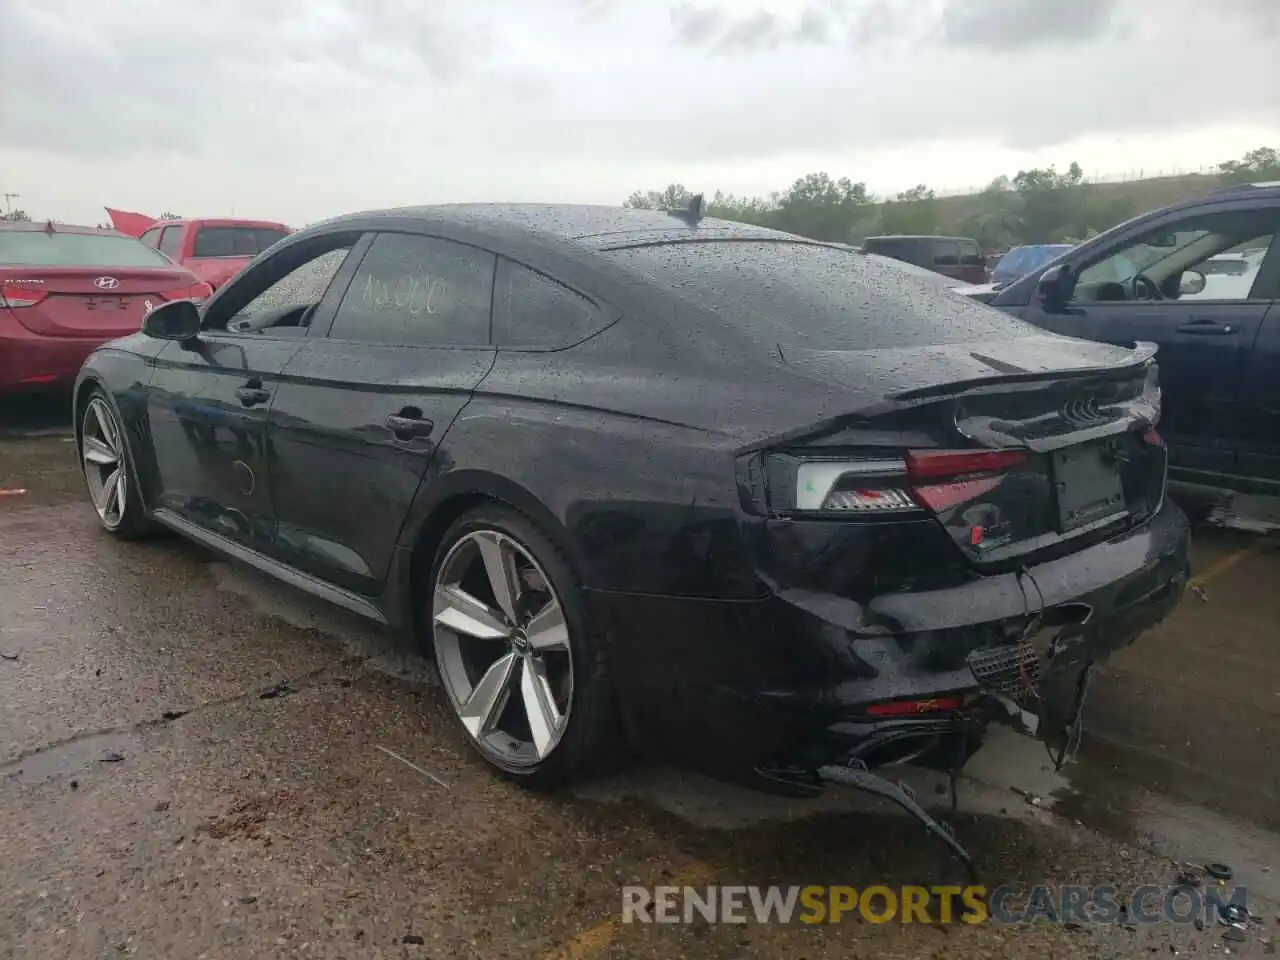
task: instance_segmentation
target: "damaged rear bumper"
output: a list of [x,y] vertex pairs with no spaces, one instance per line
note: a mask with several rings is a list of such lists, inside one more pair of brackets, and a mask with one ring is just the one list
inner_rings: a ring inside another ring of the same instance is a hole
[[[600,593],[593,598],[609,625],[611,664],[630,738],[643,750],[718,777],[777,792],[804,793],[822,789],[819,768],[854,761],[870,769],[906,761],[948,770],[978,747],[985,725],[1016,703],[1043,719],[1038,734],[1052,739],[1070,722],[1082,670],[1127,644],[1166,616],[1179,602],[1188,580],[1188,527],[1179,508],[1168,502],[1146,524],[1113,539],[1020,571],[971,577],[960,585],[883,593],[860,601],[817,590],[781,588],[760,601],[721,601]],[[895,701],[925,701],[918,714],[883,716],[869,708]]]

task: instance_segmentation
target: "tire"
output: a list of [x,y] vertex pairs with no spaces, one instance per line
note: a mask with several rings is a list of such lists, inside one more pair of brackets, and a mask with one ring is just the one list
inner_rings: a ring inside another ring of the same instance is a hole
[[110,397],[99,387],[94,387],[79,417],[77,446],[82,470],[91,503],[104,530],[123,540],[143,539],[155,535],[157,528],[147,516],[133,472],[127,435]]
[[[498,772],[530,788],[549,789],[596,772],[618,741],[616,715],[600,636],[588,619],[581,583],[564,556],[530,519],[509,508],[495,504],[473,509],[459,518],[445,533],[433,562],[424,602],[434,656],[449,705],[473,748]],[[489,571],[504,570],[515,601],[500,599]],[[485,691],[506,690],[491,698],[479,695],[482,677],[488,681]],[[557,712],[545,711],[548,696]],[[494,710],[482,709],[492,699]],[[478,599],[482,610],[470,605]]]

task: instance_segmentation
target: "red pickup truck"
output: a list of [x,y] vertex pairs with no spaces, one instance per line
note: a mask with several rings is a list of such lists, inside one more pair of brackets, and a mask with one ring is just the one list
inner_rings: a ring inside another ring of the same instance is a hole
[[292,232],[286,225],[269,221],[237,219],[170,219],[158,220],[148,215],[105,207],[116,230],[140,239],[215,288],[219,287],[246,266],[257,254]]
[[259,253],[290,234],[291,228],[276,222],[237,219],[159,220],[140,234],[140,239],[190,271],[216,289],[233,277]]

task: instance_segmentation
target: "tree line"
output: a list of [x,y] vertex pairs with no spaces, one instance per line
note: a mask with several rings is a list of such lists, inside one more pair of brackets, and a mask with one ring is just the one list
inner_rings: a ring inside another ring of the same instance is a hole
[[[0,221],[21,222],[32,222],[32,218],[25,210],[18,209],[0,213]],[[183,218],[177,214],[167,211],[159,216],[158,220],[175,220]],[[98,223],[97,226],[102,229],[111,229],[111,224]],[[61,222],[55,220],[54,223]]]
[[[706,215],[760,225],[826,241],[857,243],[868,236],[887,234],[929,234],[955,232],[978,240],[985,250],[998,250],[1022,243],[1078,242],[1143,211],[1123,192],[1085,183],[1081,166],[1073,161],[1063,173],[1051,167],[1021,170],[1011,177],[999,176],[978,194],[964,198],[968,202],[961,218],[943,223],[941,204],[957,198],[941,199],[924,183],[885,199],[870,194],[865,183],[816,171],[799,178],[787,190],[760,197],[740,197],[716,191],[703,208]],[[1236,159],[1218,164],[1215,185],[1280,180],[1280,150],[1261,146]],[[646,209],[673,209],[687,206],[694,194],[682,184],[673,184],[660,191],[636,191],[623,206]],[[0,214],[0,220],[29,221],[33,218],[21,209]],[[159,219],[178,219],[177,215],[166,210]]]
[[[888,234],[933,234],[952,231],[978,240],[985,250],[998,250],[1024,243],[1078,242],[1141,212],[1131,196],[1084,182],[1083,170],[1075,161],[1062,173],[1052,166],[1019,171],[1013,176],[998,176],[984,189],[970,198],[962,218],[943,227],[939,197],[924,183],[885,199],[872,196],[864,183],[818,171],[799,178],[786,190],[763,197],[740,197],[717,191],[705,201],[704,215],[764,226],[830,242],[860,243],[865,237]],[[1218,163],[1215,185],[1280,180],[1280,150],[1260,146],[1238,159]],[[694,195],[682,184],[673,184],[660,191],[636,191],[623,205],[641,209],[673,209],[686,207]]]

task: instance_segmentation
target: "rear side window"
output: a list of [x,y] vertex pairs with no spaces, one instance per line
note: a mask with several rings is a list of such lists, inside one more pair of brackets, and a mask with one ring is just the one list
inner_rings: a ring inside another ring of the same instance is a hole
[[151,228],[143,233],[139,238],[144,244],[154,248],[157,244],[159,239],[160,228]]
[[938,266],[958,266],[960,262],[960,246],[959,241],[943,239],[933,241],[933,263]]
[[442,346],[488,345],[496,256],[476,248],[442,239],[404,234],[379,233],[359,266],[336,313],[329,337],[372,343]]
[[170,258],[176,260],[180,258],[184,228],[180,226],[172,226],[164,228],[159,241],[159,250]]
[[282,231],[264,228],[229,226],[210,226],[198,228],[193,245],[193,258],[253,257],[288,235]]
[[575,344],[595,332],[601,325],[598,313],[593,304],[583,296],[545,275],[500,257],[495,288],[493,342],[499,346],[536,350],[556,350]]
[[[697,306],[712,310],[726,326],[764,345],[786,344],[821,350],[857,350],[940,345],[1041,335],[1036,328],[941,288],[938,284],[873,258],[851,257],[846,252],[821,246],[788,242],[724,241],[651,245],[609,251],[609,256]],[[706,331],[705,336],[714,339],[716,331]]]
[[46,232],[42,230],[0,230],[0,266],[59,266],[172,268],[172,263],[136,238],[110,235]]

